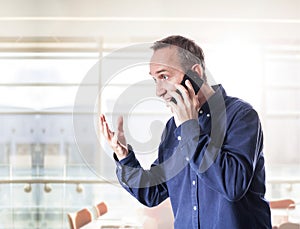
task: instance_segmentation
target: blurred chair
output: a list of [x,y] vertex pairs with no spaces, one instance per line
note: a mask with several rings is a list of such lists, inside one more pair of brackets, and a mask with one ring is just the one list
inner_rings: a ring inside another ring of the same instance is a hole
[[30,144],[16,144],[16,152],[11,152],[9,155],[9,160],[10,166],[14,169],[18,170],[18,169],[31,171],[32,165],[32,158],[30,150]]
[[93,216],[92,218],[92,213],[86,208],[83,209],[78,211],[74,213],[68,213],[68,219],[70,227],[70,229],[78,229],[87,224],[91,222],[92,222]]
[[[10,174],[15,177],[23,177],[25,176],[30,177],[32,174],[34,170],[33,169],[33,159],[31,151],[31,145],[29,144],[22,143],[18,144],[11,144],[11,148],[15,148],[9,152],[9,174]],[[18,197],[16,198],[24,198],[17,195]]]
[[295,209],[295,201],[291,199],[277,199],[279,200],[274,200],[270,201],[270,205],[272,218],[273,229],[281,228],[278,226],[288,222],[289,220],[289,210]]
[[65,173],[66,167],[66,154],[63,152],[61,152],[61,148],[64,148],[58,143],[46,143],[48,144],[44,144],[44,148],[43,149],[44,153],[44,157],[43,159],[45,174],[47,174],[47,176],[56,176],[63,177]]
[[294,201],[291,199],[279,199],[281,200],[276,200],[270,201],[270,208],[273,209],[294,209],[295,207],[295,201]]
[[90,223],[95,219],[101,216],[107,212],[107,205],[103,202],[102,202],[92,206],[94,207],[90,210],[87,208],[85,208],[73,213],[69,213],[67,214],[70,227],[70,229],[78,229],[84,226],[89,223]]
[[288,223],[284,223],[279,226],[278,229],[300,229],[300,224],[296,223],[293,223],[287,222]]
[[101,216],[106,213],[107,213],[107,205],[103,202],[100,203],[95,205],[94,208],[96,213],[95,217],[97,218]]

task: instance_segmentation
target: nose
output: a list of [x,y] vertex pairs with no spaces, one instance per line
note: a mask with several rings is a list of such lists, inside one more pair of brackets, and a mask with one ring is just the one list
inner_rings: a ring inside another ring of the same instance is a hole
[[164,87],[162,82],[158,80],[156,84],[156,95],[159,97],[161,97],[165,95],[167,91],[166,90]]

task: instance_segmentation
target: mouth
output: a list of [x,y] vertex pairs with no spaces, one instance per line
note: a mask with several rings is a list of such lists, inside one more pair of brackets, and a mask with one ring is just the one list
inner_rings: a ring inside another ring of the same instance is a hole
[[172,97],[167,97],[169,98],[164,98],[165,102],[169,102],[172,101]]
[[172,113],[173,113],[173,111],[170,105],[169,106],[170,102],[174,102],[176,105],[176,100],[172,97],[168,98],[164,98],[166,105],[166,107],[170,108]]

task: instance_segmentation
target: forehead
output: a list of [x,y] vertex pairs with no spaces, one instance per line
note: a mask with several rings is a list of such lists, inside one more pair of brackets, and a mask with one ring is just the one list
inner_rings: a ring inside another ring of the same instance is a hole
[[180,62],[179,59],[178,52],[176,47],[164,47],[166,48],[162,48],[155,51],[154,52],[150,61],[150,69],[153,68],[159,67],[160,66],[164,66],[168,68],[171,68],[180,70],[181,68]]

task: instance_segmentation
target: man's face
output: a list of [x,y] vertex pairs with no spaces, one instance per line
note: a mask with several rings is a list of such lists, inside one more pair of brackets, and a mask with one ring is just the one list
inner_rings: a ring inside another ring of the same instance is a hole
[[176,90],[174,84],[180,84],[183,78],[184,74],[182,68],[180,64],[178,55],[176,47],[167,47],[158,50],[154,52],[151,59],[150,68],[150,74],[153,78],[156,84],[156,95],[163,98],[166,101],[170,101],[172,97],[169,94],[170,91]]

